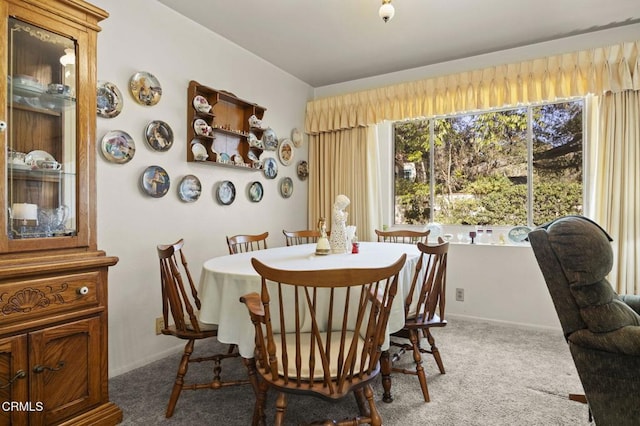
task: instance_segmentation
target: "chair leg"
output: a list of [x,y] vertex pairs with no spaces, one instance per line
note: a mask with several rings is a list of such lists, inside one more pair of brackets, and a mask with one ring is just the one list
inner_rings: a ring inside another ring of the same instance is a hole
[[255,402],[252,422],[252,426],[262,426],[266,424],[266,417],[264,411],[264,406],[266,399],[266,383],[264,386],[264,390],[261,390],[263,386],[259,383],[256,369],[255,358],[244,358],[243,356],[242,361],[247,370],[249,381],[255,394]]
[[425,402],[429,402],[430,400],[425,372],[422,363],[422,358],[419,343],[419,337],[416,330],[409,330],[409,339],[413,348],[413,356],[416,366],[416,374],[418,377]]
[[390,354],[389,350],[384,350],[386,351],[382,351],[380,360],[382,381],[383,391],[383,402],[390,403],[394,400],[391,394],[391,386],[392,382],[391,379],[392,363]]
[[284,419],[286,411],[287,405],[287,397],[285,393],[280,392],[276,400],[276,407],[275,426],[280,426],[284,425]]
[[166,412],[166,418],[170,418],[174,413],[175,407],[184,385],[184,378],[188,370],[189,360],[194,348],[194,340],[190,339],[186,344],[179,367]]
[[373,391],[370,384],[367,384],[364,388],[364,393],[367,400],[369,404],[370,420],[370,426],[382,426],[382,419],[377,409],[373,395]]
[[370,411],[370,407],[368,406],[368,402],[365,395],[363,388],[359,388],[354,391],[354,395],[358,408],[359,413],[361,417],[365,418],[369,418],[371,414]]
[[435,344],[435,340],[432,335],[428,329],[425,329],[427,339],[431,347],[431,352],[434,357],[437,364],[440,372],[441,374],[445,374],[445,369],[438,349],[436,345]]

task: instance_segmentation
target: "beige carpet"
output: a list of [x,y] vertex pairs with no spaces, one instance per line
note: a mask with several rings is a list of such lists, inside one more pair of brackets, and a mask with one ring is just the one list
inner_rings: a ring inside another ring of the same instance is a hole
[[[446,374],[440,375],[431,355],[424,355],[431,402],[423,402],[417,378],[405,375],[393,375],[394,402],[388,404],[381,402],[382,390],[379,379],[375,386],[377,404],[386,425],[541,425],[589,425],[587,405],[568,400],[568,393],[580,393],[582,389],[567,346],[560,332],[533,330],[449,317],[449,326],[433,331],[446,368]],[[175,355],[110,380],[110,396],[124,411],[124,425],[250,425],[254,396],[249,386],[233,387],[219,390],[183,391],[173,417],[165,420],[164,414],[180,356]],[[312,398],[290,396],[286,419],[288,424],[294,425],[323,418],[328,414],[339,420],[357,412],[354,398],[347,398],[335,404]],[[227,362],[226,377],[241,377],[246,373],[239,359]],[[268,424],[273,424],[274,395],[270,392],[268,404]],[[206,370],[194,367],[189,373],[206,374]],[[402,364],[410,365],[412,356],[404,355]]]

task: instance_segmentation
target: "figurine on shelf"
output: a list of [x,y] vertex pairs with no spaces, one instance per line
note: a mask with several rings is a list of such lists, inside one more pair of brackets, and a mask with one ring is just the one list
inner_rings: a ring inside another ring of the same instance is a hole
[[347,196],[341,194],[336,197],[333,209],[332,218],[332,222],[330,244],[332,253],[347,253],[347,237],[346,222],[349,214],[343,210],[351,203]]

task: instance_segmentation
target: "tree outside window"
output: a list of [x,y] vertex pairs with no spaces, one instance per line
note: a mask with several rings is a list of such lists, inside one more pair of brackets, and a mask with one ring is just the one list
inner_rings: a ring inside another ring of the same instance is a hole
[[540,224],[565,214],[582,214],[582,170],[583,100],[574,101],[428,119],[413,120],[394,123],[395,156],[395,224],[420,224],[435,222],[446,224],[499,225],[511,226]]

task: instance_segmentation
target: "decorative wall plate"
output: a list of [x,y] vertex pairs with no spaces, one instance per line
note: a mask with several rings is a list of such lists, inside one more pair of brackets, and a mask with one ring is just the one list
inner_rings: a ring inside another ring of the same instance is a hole
[[250,184],[248,192],[249,198],[252,202],[260,202],[263,197],[264,192],[262,184],[258,181],[255,181]]
[[98,81],[97,88],[97,115],[104,118],[113,118],[120,114],[123,108],[123,98],[121,92],[115,84],[105,81]]
[[123,131],[117,130],[109,132],[103,136],[101,143],[101,151],[104,157],[109,161],[115,163],[126,163],[130,161],[135,154],[135,143],[129,134]]
[[248,157],[250,161],[254,162],[258,162],[259,161],[259,157],[253,150],[249,150],[247,154]]
[[268,157],[270,158],[265,158],[263,163],[264,173],[265,177],[269,179],[273,179],[277,176],[278,170],[278,165],[275,159],[276,158]]
[[211,106],[208,102],[206,98],[200,95],[198,95],[194,97],[193,104],[194,108],[199,112],[203,113],[207,113],[211,110]]
[[304,180],[308,177],[308,165],[307,161],[302,161],[298,162],[297,167],[297,174],[299,178],[299,179]]
[[264,131],[262,138],[262,141],[266,150],[270,150],[274,151],[277,150],[278,146],[278,140],[276,135],[273,129],[269,128]]
[[299,129],[295,128],[292,131],[291,135],[291,139],[295,147],[300,147],[302,144],[302,133]]
[[293,191],[293,182],[291,178],[289,177],[284,177],[280,182],[280,192],[281,196],[285,198],[289,198],[292,195]]
[[230,181],[223,181],[218,185],[216,193],[216,197],[219,203],[223,205],[228,205],[232,204],[235,199],[236,193],[234,184]]
[[211,132],[211,128],[208,124],[204,119],[199,118],[193,121],[193,128],[196,134],[196,135],[203,136],[209,136]]
[[131,93],[137,103],[148,106],[152,106],[158,103],[162,94],[162,89],[160,83],[153,74],[146,72],[137,72],[130,78],[129,87]]
[[196,161],[203,161],[207,159],[208,155],[206,147],[196,140],[191,141],[191,150]]
[[163,197],[168,192],[170,185],[170,180],[168,174],[162,167],[153,165],[155,166],[149,166],[143,173],[141,179],[141,186],[145,193],[150,196],[156,198]]
[[200,198],[201,192],[201,183],[199,179],[194,175],[186,175],[181,179],[178,190],[178,194],[181,200],[185,202],[194,202]]
[[172,129],[166,122],[158,120],[150,121],[145,130],[145,137],[147,142],[152,149],[163,152],[171,148],[174,138]]
[[278,153],[279,157],[282,164],[286,166],[290,165],[292,163],[294,156],[294,148],[292,143],[290,139],[286,138],[279,142]]

